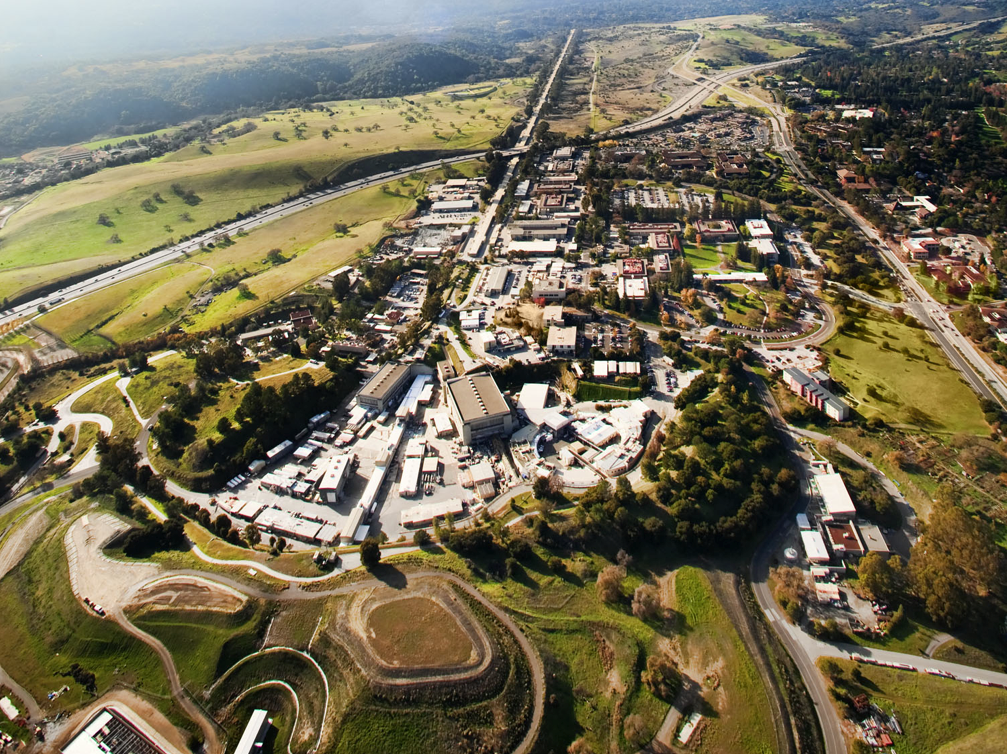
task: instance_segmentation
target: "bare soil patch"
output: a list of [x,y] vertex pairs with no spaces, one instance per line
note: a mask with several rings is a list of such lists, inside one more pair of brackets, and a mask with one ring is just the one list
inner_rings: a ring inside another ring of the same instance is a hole
[[143,607],[150,609],[199,610],[228,613],[236,612],[246,603],[247,597],[239,592],[218,583],[192,576],[173,576],[155,581],[142,587],[133,598],[131,607]]
[[389,601],[375,607],[367,616],[367,638],[372,650],[381,661],[393,666],[420,667],[456,667],[471,660],[474,649],[472,643],[455,618],[432,599],[421,595]]

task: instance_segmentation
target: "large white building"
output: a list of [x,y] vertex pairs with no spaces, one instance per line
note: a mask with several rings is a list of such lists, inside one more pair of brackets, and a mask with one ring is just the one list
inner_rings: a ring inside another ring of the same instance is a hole
[[577,336],[577,326],[572,326],[566,327],[554,326],[549,328],[547,338],[547,349],[551,355],[563,357],[574,357],[576,354]]
[[835,519],[844,520],[852,519],[856,514],[856,508],[839,473],[831,472],[830,473],[815,475],[812,480],[818,490],[826,509],[827,513]]

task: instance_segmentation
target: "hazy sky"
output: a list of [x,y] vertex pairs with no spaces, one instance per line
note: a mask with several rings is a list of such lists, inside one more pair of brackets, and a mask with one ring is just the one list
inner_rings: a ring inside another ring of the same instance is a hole
[[456,0],[140,0],[30,0],[26,2],[7,2],[0,16],[0,65],[48,65],[84,59],[103,59],[147,53],[156,54],[215,46],[342,35],[360,29],[398,31],[415,25],[451,27],[462,18],[496,3],[492,0],[475,3]]

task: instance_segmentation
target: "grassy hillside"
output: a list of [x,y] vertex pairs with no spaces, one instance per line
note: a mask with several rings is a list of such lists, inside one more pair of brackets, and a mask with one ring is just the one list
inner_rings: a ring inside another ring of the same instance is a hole
[[984,434],[989,432],[976,396],[952,367],[924,330],[900,323],[888,315],[870,309],[865,316],[856,318],[854,329],[831,338],[823,349],[828,356],[831,375],[849,392],[850,404],[867,418],[877,415],[889,422],[923,428],[934,432]]
[[[363,157],[404,149],[484,149],[522,106],[528,80],[487,83],[484,96],[454,100],[449,93],[469,91],[466,85],[408,97],[385,100],[351,100],[328,103],[333,113],[295,110],[271,112],[255,120],[257,130],[220,143],[189,147],[156,161],[110,169],[48,190],[15,215],[0,234],[0,298],[106,263],[114,263],[199,230],[263,204],[275,202],[299,190],[308,180],[322,178],[341,166]],[[173,191],[174,185],[191,194],[188,202]],[[99,216],[106,215],[110,224],[98,224]]]

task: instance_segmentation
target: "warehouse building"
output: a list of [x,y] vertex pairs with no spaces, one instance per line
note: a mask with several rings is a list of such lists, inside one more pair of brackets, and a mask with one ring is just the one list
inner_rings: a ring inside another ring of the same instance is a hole
[[64,754],[179,754],[179,751],[162,738],[142,720],[131,714],[128,709],[110,705],[101,709],[63,748]]
[[318,489],[321,499],[326,503],[333,504],[337,502],[346,482],[352,473],[353,465],[356,459],[354,455],[338,455],[332,458],[319,484]]
[[387,362],[364,384],[358,393],[356,399],[358,405],[382,412],[389,408],[405,391],[413,378],[422,374],[433,374],[433,370],[422,364],[416,363],[407,365],[394,362]]
[[263,709],[254,709],[233,754],[252,754],[261,751],[264,740],[271,726],[271,721],[268,717],[268,712]]
[[837,520],[851,520],[856,514],[856,508],[847,490],[840,474],[833,472],[815,475],[812,479],[813,484],[817,487],[828,515]]
[[513,420],[509,406],[490,373],[478,373],[463,376],[446,382],[445,394],[450,412],[459,430],[462,440],[466,445],[471,445],[484,439],[497,435],[509,436],[513,431]]

